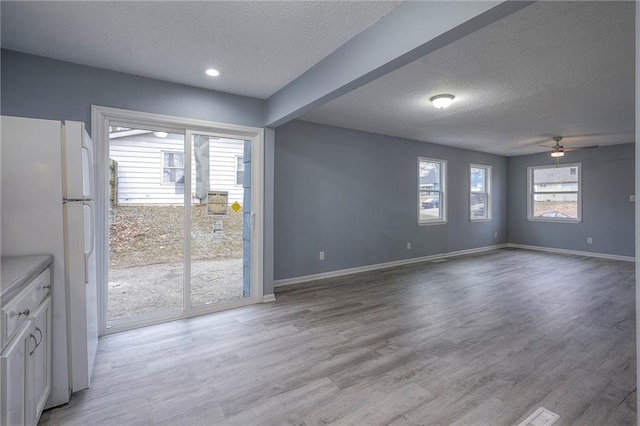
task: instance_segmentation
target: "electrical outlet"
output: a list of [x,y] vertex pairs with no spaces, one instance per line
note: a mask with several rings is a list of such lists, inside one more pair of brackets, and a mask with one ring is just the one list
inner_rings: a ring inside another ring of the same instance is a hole
[[587,242],[588,244],[592,244],[593,240],[592,242],[592,237],[587,237]]
[[408,251],[409,250],[411,249],[411,242],[407,242],[406,246]]
[[325,258],[325,253],[324,251],[320,251],[319,254],[319,260],[323,261]]
[[635,195],[630,195],[629,197],[629,201],[631,202],[635,202],[635,197],[636,199]]
[[494,238],[498,238],[498,233],[497,230],[494,234]]

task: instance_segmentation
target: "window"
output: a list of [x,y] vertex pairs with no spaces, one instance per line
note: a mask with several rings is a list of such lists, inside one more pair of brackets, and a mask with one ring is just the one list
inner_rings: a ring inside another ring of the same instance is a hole
[[567,222],[581,222],[581,163],[575,163],[561,166],[537,166],[528,168],[528,183],[529,187],[528,206],[528,220]]
[[490,198],[491,180],[491,166],[479,165],[470,164],[470,221],[490,220],[491,218]]
[[243,157],[241,156],[236,156],[236,185],[243,185],[244,181],[244,166]]
[[442,160],[418,157],[418,224],[429,224],[442,223],[446,222],[446,161]]
[[162,183],[168,184],[169,183],[177,183],[184,184],[184,153],[180,152],[176,152],[162,151],[163,164],[162,175]]

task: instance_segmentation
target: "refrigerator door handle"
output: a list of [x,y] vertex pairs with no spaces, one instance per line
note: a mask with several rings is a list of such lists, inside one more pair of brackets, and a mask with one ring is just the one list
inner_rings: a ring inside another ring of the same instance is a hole
[[[83,202],[83,205],[89,209],[90,225],[88,230],[90,238],[88,250],[85,246],[84,260],[85,266],[84,270],[85,272],[85,284],[89,284],[89,258],[94,251],[95,243],[95,230],[94,207],[93,202]],[[88,229],[85,226],[85,233]]]

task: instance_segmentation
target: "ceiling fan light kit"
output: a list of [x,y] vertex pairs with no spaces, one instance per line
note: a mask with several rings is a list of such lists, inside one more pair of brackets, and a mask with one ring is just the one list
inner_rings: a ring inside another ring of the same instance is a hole
[[564,156],[565,152],[568,152],[578,150],[598,148],[598,145],[589,146],[581,147],[577,147],[569,148],[565,149],[563,145],[560,145],[560,141],[564,138],[557,136],[552,138],[555,142],[555,145],[551,146],[545,145],[540,145],[541,147],[550,148],[552,153],[550,153],[551,157],[559,159],[559,158]]

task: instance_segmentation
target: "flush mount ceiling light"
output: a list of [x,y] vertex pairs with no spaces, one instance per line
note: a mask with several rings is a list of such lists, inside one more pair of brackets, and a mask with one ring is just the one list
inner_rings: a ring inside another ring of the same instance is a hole
[[221,74],[220,71],[217,70],[213,68],[210,68],[205,71],[205,74],[212,77],[216,77],[220,75]]
[[167,134],[169,133],[161,131],[157,131],[153,134],[157,137],[161,138],[165,138],[169,135]]
[[430,98],[431,103],[432,102],[433,106],[439,109],[444,109],[448,107],[452,102],[454,98],[454,96],[449,94],[440,94],[442,95],[437,95]]

